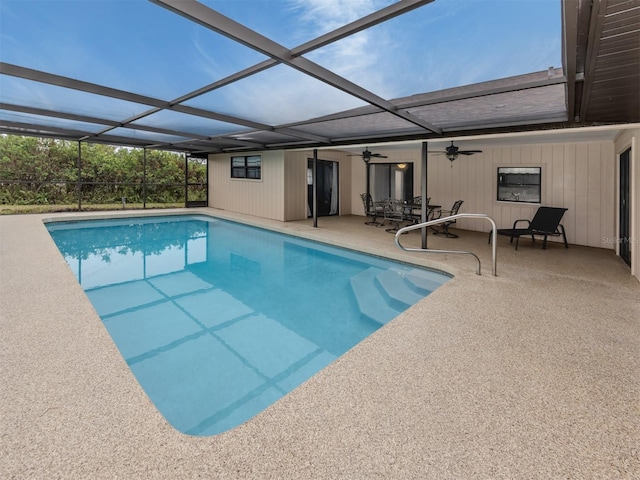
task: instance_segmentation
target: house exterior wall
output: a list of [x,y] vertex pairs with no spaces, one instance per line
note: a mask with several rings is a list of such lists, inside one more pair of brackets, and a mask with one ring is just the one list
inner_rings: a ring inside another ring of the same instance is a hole
[[[631,234],[630,242],[631,250],[631,274],[640,281],[640,150],[640,128],[635,129],[625,130],[615,139],[616,175],[616,189],[615,198],[618,198],[618,189],[619,183],[617,180],[619,173],[619,166],[618,161],[619,155],[631,147],[631,157],[630,161],[631,169]],[[616,211],[615,215],[616,221],[615,231],[618,232],[618,206],[616,203]]]
[[[307,160],[313,157],[313,150],[308,151],[285,151],[286,179],[287,190],[285,202],[286,216],[286,221],[308,219],[307,202]],[[350,157],[344,152],[332,150],[318,150],[318,160],[334,161],[338,162],[339,190],[339,215],[346,215],[351,214],[352,204],[351,188],[352,184],[350,162]]]
[[[231,157],[238,154],[213,154],[209,156],[209,206],[230,211],[282,221],[302,220],[307,218],[307,159],[313,156],[313,151],[296,151],[271,150],[267,151],[244,152],[240,155],[260,154],[262,158],[262,176],[261,180],[232,179],[230,172]],[[318,155],[319,159],[339,162],[339,202],[340,214],[351,213],[351,173],[347,153],[329,150],[321,150]]]
[[[234,212],[253,215],[276,220],[285,221],[285,163],[283,150],[254,152],[262,156],[261,180],[237,179],[231,179],[231,157],[238,154],[213,154],[209,156],[209,206]],[[254,154],[242,152],[242,155]]]
[[[569,243],[604,248],[614,248],[609,239],[613,236],[615,223],[615,163],[614,146],[612,142],[593,143],[572,143],[546,144],[483,148],[483,153],[468,157],[460,157],[452,164],[442,156],[429,156],[428,192],[434,203],[450,206],[457,199],[465,200],[461,212],[485,213],[492,217],[499,228],[510,227],[516,219],[531,219],[540,205],[497,201],[497,167],[521,166],[542,167],[541,205],[568,208],[562,220]],[[489,224],[476,219],[460,219],[457,224],[463,229],[489,231]]]
[[[531,219],[539,205],[496,201],[498,166],[540,166],[542,170],[542,205],[568,208],[563,220],[569,243],[616,250],[617,222],[618,204],[618,155],[631,146],[632,204],[631,220],[632,244],[632,274],[640,279],[640,133],[640,129],[627,129],[614,141],[535,144],[500,146],[483,146],[483,152],[470,157],[461,157],[451,164],[444,156],[428,154],[428,193],[433,203],[448,208],[457,199],[465,200],[461,212],[489,214],[500,227],[510,227],[516,219]],[[262,179],[258,181],[230,179],[230,154],[216,154],[209,157],[210,206],[217,208],[283,221],[307,219],[307,159],[313,156],[313,151],[276,151],[259,152],[262,156]],[[366,190],[365,164],[361,159],[336,150],[319,150],[318,159],[339,161],[340,200],[340,215],[365,215],[360,195]],[[375,151],[389,157],[371,162],[412,162],[414,166],[414,193],[419,195],[421,178],[420,143],[413,148],[395,149],[378,145]],[[489,231],[489,223],[476,219],[459,219],[458,226],[468,230]]]
[[[460,212],[487,214],[494,219],[499,228],[510,227],[516,219],[532,219],[539,205],[497,201],[497,167],[528,166],[542,168],[542,205],[569,208],[562,220],[569,242],[574,244],[613,249],[616,245],[610,241],[615,231],[616,191],[616,156],[613,142],[582,142],[576,143],[527,144],[503,146],[498,145],[481,148],[484,152],[467,157],[461,156],[452,163],[442,155],[428,154],[428,183],[427,194],[433,203],[449,209],[457,199],[463,199],[464,203]],[[414,192],[418,196],[422,177],[419,145],[413,150],[388,150],[378,147],[375,151],[388,156],[390,161],[414,162]],[[480,219],[458,219],[458,226],[464,229],[489,232],[490,224]],[[363,170],[361,176],[353,177],[360,183],[354,187],[354,192],[365,188],[364,168],[354,164],[354,170]],[[550,241],[562,241],[554,236]]]

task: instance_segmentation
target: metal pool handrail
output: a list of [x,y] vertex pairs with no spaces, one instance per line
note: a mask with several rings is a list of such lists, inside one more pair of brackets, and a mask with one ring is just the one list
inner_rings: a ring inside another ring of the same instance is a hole
[[413,252],[443,253],[458,254],[465,254],[473,256],[477,262],[476,274],[481,275],[481,262],[477,255],[469,251],[455,250],[443,250],[415,248],[407,248],[401,245],[399,236],[406,232],[442,223],[460,218],[483,218],[489,221],[492,225],[492,236],[491,240],[492,248],[492,272],[493,276],[497,276],[497,228],[493,219],[485,214],[461,213],[458,214],[404,227],[398,230],[395,235],[395,242],[398,247],[404,251]]

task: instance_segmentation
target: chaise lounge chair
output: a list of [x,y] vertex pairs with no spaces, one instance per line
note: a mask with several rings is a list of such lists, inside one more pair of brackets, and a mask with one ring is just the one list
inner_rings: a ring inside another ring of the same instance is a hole
[[[516,239],[515,248],[517,250],[520,236],[526,236],[530,235],[534,243],[536,235],[544,237],[542,249],[546,249],[547,240],[548,236],[562,236],[563,238],[565,247],[568,248],[568,245],[564,227],[560,222],[564,214],[569,209],[554,207],[538,207],[538,209],[532,220],[524,219],[520,219],[515,221],[512,229],[498,229],[497,234],[510,237],[510,242],[513,243],[514,238]],[[528,222],[527,228],[516,228],[519,222]],[[491,241],[491,232],[489,235],[489,244]]]

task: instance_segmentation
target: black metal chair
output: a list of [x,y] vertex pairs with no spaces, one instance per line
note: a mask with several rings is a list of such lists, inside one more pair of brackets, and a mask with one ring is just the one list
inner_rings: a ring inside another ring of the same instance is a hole
[[[430,197],[429,196],[423,205],[422,196],[415,196],[411,201],[410,205],[407,206],[408,208],[407,214],[410,219],[411,223],[418,224],[421,220],[421,211],[424,205],[427,209],[430,201]],[[428,209],[428,214],[430,211]]]
[[[422,200],[422,196],[414,196],[412,200],[412,204],[417,205],[421,205],[423,204]],[[430,201],[431,197],[427,197],[426,202],[423,203],[427,205],[431,202]]]
[[[444,210],[440,209],[438,212],[438,216],[434,216],[433,220],[447,217],[456,215],[464,201],[462,200],[456,200],[450,210]],[[453,220],[449,220],[442,223],[442,230],[434,229],[433,235],[443,235],[449,238],[458,238],[458,235],[450,232],[449,227],[457,222],[454,218]]]
[[384,207],[379,204],[374,204],[371,195],[366,193],[363,193],[360,195],[362,200],[364,208],[365,216],[370,217],[372,219],[364,224],[379,226],[383,224],[376,221],[378,217],[384,216]]
[[389,200],[384,206],[384,218],[382,224],[388,221],[394,226],[386,229],[387,232],[394,233],[400,229],[400,224],[404,222],[410,223],[412,219],[405,203],[399,200]]
[[[542,249],[546,249],[547,241],[548,236],[562,236],[564,242],[565,248],[569,248],[564,227],[560,222],[564,214],[569,209],[557,207],[548,207],[540,206],[536,212],[532,220],[524,219],[520,219],[515,221],[511,229],[498,229],[497,234],[510,237],[510,243],[513,243],[514,238],[516,239],[515,248],[517,251],[520,236],[527,236],[531,235],[532,241],[535,242],[535,235],[544,236]],[[528,222],[527,228],[516,228],[519,222]],[[489,235],[489,244],[491,241],[491,232]]]

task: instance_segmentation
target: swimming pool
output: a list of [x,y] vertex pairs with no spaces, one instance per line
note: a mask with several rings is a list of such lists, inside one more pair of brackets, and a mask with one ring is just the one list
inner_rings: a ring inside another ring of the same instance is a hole
[[170,424],[183,433],[201,436],[213,435],[232,428],[256,415],[450,278],[445,274],[204,215],[182,215],[47,223],[48,230],[143,389]]

